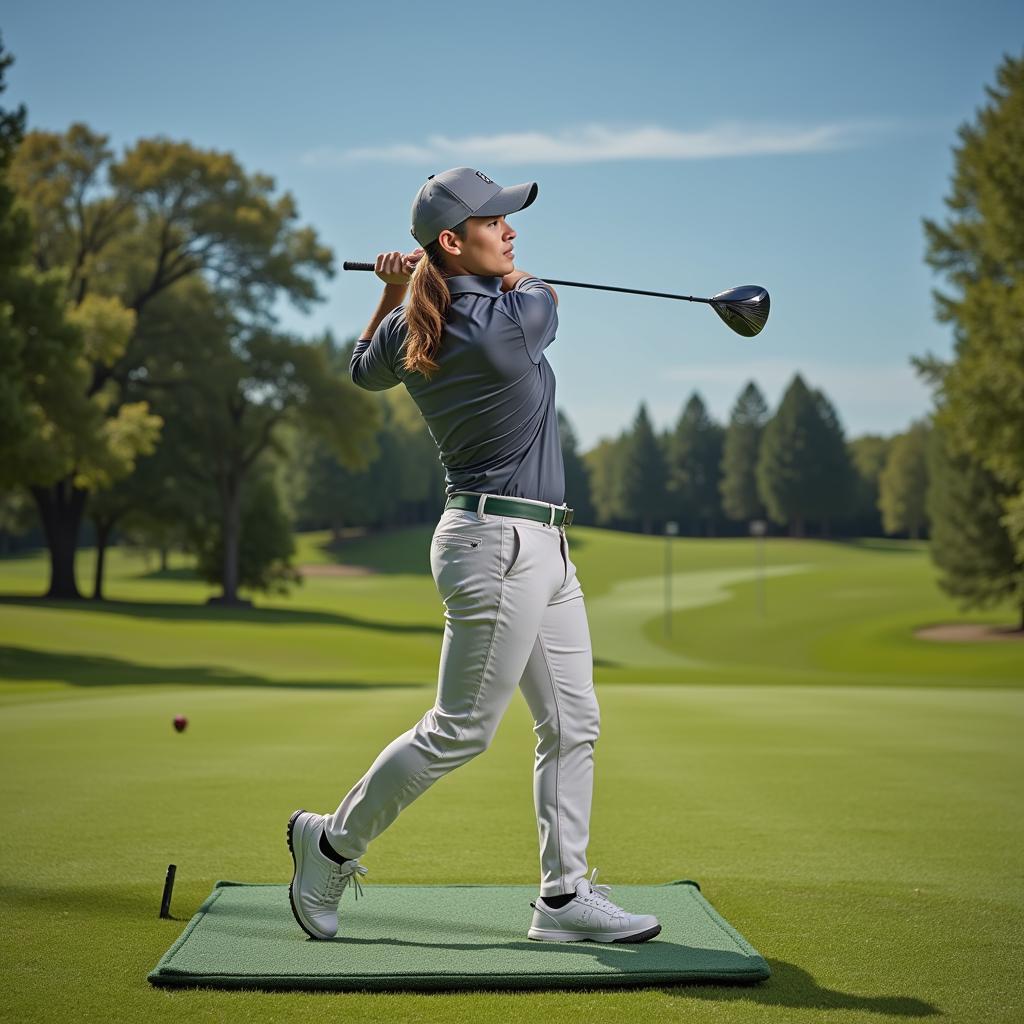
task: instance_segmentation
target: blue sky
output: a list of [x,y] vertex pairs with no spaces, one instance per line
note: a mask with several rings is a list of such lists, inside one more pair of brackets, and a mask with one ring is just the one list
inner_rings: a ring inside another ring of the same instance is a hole
[[539,182],[536,203],[509,219],[517,231],[517,266],[539,276],[707,296],[737,284],[760,283],[772,293],[771,320],[757,339],[740,339],[704,305],[562,287],[558,338],[547,351],[558,381],[558,397],[585,448],[629,425],[643,400],[657,428],[671,426],[694,389],[723,422],[747,379],[756,379],[774,408],[795,371],[833,398],[848,435],[897,432],[930,407],[930,395],[908,363],[911,354],[951,354],[951,328],[934,320],[931,289],[945,285],[924,262],[923,217],[944,219],[958,125],[973,120],[1003,57],[1024,52],[1024,4],[1016,2],[706,3],[533,3],[503,5],[303,3],[79,3],[24,0],[7,6],[0,31],[14,59],[3,104],[27,103],[30,129],[64,130],[75,120],[107,134],[117,154],[141,137],[161,135],[236,154],[247,171],[268,173],[297,199],[300,216],[334,250],[338,274],[320,288],[326,299],[309,316],[283,306],[281,327],[308,336],[329,326],[340,339],[362,331],[383,287],[371,274],[341,271],[342,261],[416,246],[409,233],[410,201],[429,174],[460,164],[479,168],[499,183]]

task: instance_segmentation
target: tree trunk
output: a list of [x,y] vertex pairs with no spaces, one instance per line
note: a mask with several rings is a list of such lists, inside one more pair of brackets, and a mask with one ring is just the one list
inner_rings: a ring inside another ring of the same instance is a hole
[[223,521],[223,566],[222,585],[223,593],[218,598],[212,599],[212,603],[237,606],[252,604],[239,598],[237,593],[239,582],[239,556],[241,493],[241,481],[232,475],[224,483],[221,488]]
[[109,537],[114,524],[114,519],[99,520],[94,518],[93,520],[96,536],[96,560],[92,600],[103,600],[103,577],[105,557],[105,553]]
[[160,570],[162,573],[166,573],[168,569],[168,553],[169,549],[167,544],[161,544],[159,548],[160,562]]
[[50,585],[45,597],[58,600],[81,600],[75,578],[75,555],[88,492],[73,486],[71,476],[47,487],[31,487],[31,492],[37,504],[47,541],[50,557]]

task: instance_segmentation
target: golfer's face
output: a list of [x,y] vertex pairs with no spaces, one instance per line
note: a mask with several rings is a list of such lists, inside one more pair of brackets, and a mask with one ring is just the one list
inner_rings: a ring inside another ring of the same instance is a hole
[[503,276],[514,270],[514,258],[513,243],[516,233],[506,221],[504,215],[494,217],[472,217],[468,219],[468,236],[464,246],[464,254],[463,263],[471,273],[489,276]]

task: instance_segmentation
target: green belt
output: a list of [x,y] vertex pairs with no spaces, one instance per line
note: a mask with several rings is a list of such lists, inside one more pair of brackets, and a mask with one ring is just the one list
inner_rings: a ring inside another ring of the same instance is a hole
[[[499,497],[487,495],[485,500],[484,513],[520,517],[561,527],[571,525],[573,517],[573,508],[550,505],[543,507],[508,497]],[[456,494],[446,500],[445,509],[454,508],[477,511],[481,497],[467,494]],[[554,512],[553,520],[551,512],[552,508]]]

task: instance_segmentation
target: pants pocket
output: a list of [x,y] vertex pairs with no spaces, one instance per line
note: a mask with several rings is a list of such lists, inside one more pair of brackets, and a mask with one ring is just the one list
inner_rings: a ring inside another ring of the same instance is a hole
[[[510,529],[510,535],[507,539],[510,547],[510,553],[511,557],[503,567],[502,577],[507,578],[516,574],[520,561],[520,557],[522,549],[522,538],[518,529],[514,524],[508,524]],[[503,544],[503,555],[505,550],[505,544]]]
[[432,543],[439,546],[451,545],[475,548],[479,546],[480,542],[479,538],[453,533],[438,533],[434,535]]

